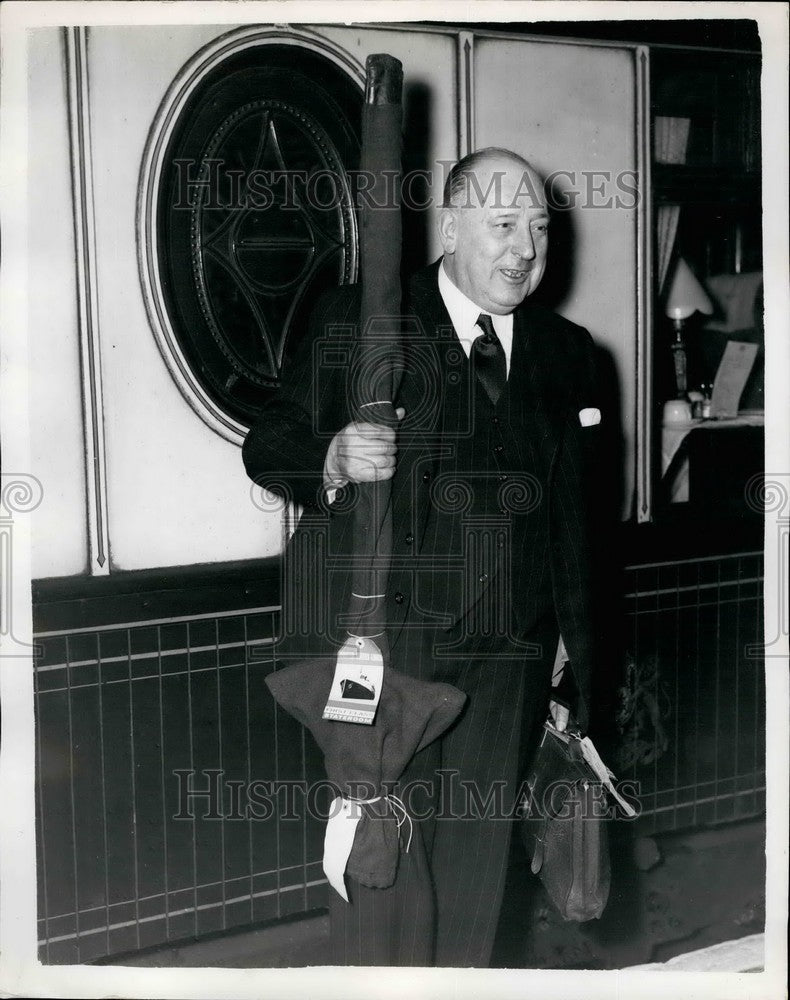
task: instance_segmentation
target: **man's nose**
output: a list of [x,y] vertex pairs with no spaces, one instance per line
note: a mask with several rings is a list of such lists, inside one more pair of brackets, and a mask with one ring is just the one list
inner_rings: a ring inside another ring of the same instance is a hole
[[524,259],[529,260],[534,258],[535,254],[534,242],[529,227],[520,228],[515,231],[514,238],[511,248],[512,252],[520,259]]

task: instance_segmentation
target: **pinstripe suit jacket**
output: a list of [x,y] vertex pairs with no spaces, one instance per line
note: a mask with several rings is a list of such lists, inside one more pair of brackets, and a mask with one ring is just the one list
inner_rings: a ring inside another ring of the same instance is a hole
[[[349,558],[353,553],[353,487],[348,488],[329,506],[323,499],[323,465],[331,437],[349,421],[354,329],[359,313],[358,287],[344,286],[326,295],[315,308],[309,331],[284,375],[280,394],[265,406],[244,442],[243,456],[248,475],[271,491],[303,506],[304,512],[287,551],[283,594],[285,633],[280,646],[281,656],[327,653],[345,638],[336,618],[346,610],[350,583]],[[532,401],[524,410],[548,490],[551,578],[555,615],[572,663],[572,676],[566,677],[565,690],[583,727],[588,717],[590,680],[597,654],[592,611],[588,492],[595,459],[597,427],[582,427],[578,411],[596,405],[594,346],[588,331],[527,300],[514,312],[514,336],[508,390]],[[430,553],[421,548],[422,531],[429,512],[431,474],[449,444],[442,432],[450,417],[462,424],[469,418],[462,380],[452,373],[465,363],[437,286],[438,262],[412,277],[405,302],[404,375],[395,401],[407,410],[399,437],[398,465],[393,481],[393,532],[396,540],[411,539],[401,559],[430,557],[437,573],[442,573],[441,545],[453,546],[453,539],[432,540]],[[446,596],[434,621],[448,627],[468,610],[469,594],[461,574],[446,573],[433,590]],[[407,605],[390,604],[389,625],[397,630]]]

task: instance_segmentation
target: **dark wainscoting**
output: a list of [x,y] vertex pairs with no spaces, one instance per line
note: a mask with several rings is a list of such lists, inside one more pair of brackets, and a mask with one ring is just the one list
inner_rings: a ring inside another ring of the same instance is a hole
[[[323,822],[310,816],[299,786],[322,779],[318,749],[295,721],[277,709],[264,684],[279,620],[279,560],[190,568],[93,578],[34,582],[34,627],[44,653],[34,666],[37,725],[37,826],[40,958],[45,963],[80,963],[308,913],[327,905],[322,865]],[[623,578],[627,707],[621,704],[618,776],[640,783],[642,812],[638,828],[645,833],[709,824],[760,814],[764,808],[764,688],[761,650],[762,555],[748,551],[681,559],[657,540],[667,558],[629,566]],[[254,781],[276,781],[293,796],[266,816],[268,790]],[[185,803],[186,780],[194,791],[218,790]],[[314,804],[326,810],[328,794]]]
[[[301,783],[322,777],[319,752],[295,720],[277,709],[263,681],[273,668],[272,641],[278,629],[279,562],[127,574],[112,579],[37,581],[34,587],[36,637],[44,652],[34,667],[37,726],[37,825],[40,955],[45,963],[75,963],[287,917],[325,905],[325,885],[321,864],[323,826],[309,818],[297,783],[289,810],[266,810],[273,797],[257,782]],[[187,798],[188,791],[211,793]]]

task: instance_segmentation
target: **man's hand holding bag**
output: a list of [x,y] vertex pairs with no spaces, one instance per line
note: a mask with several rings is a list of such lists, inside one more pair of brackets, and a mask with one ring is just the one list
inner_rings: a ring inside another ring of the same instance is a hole
[[547,893],[564,919],[581,922],[600,917],[607,903],[610,886],[610,863],[606,820],[612,812],[606,794],[614,796],[628,816],[636,815],[634,808],[617,793],[611,781],[612,776],[599,757],[589,738],[584,738],[571,726],[562,733],[547,721],[527,779],[528,793],[520,808],[519,824],[533,872],[539,876]]

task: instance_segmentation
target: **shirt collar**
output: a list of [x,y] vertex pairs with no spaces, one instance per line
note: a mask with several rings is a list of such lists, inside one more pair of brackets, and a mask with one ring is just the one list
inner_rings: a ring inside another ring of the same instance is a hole
[[[476,324],[480,313],[485,311],[465,295],[453,282],[446,271],[443,260],[439,266],[438,279],[439,290],[457,335],[462,342],[470,344],[482,333]],[[493,326],[498,336],[505,346],[507,351],[512,341],[513,318],[512,313],[504,315],[492,314]]]

